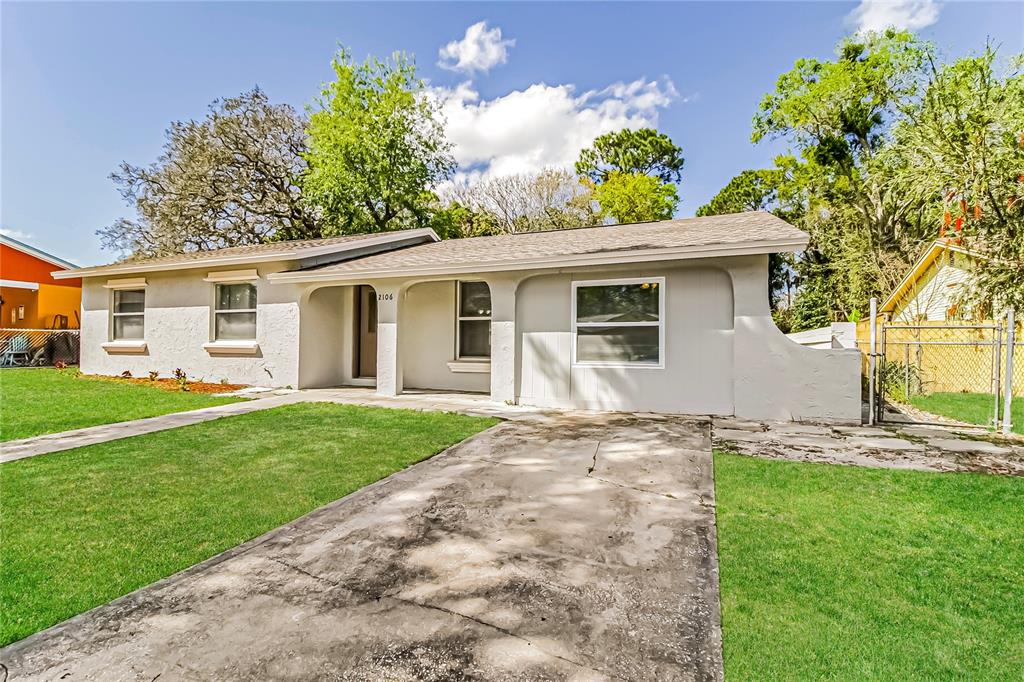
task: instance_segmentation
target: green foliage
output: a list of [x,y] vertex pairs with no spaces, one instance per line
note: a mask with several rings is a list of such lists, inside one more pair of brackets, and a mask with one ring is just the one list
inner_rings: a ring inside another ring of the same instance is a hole
[[[789,188],[783,169],[763,169],[759,170],[745,170],[735,177],[706,204],[698,208],[696,216],[705,216],[754,211],[769,211],[783,219],[792,221],[800,216],[801,206],[785,193]],[[772,309],[777,310],[781,301],[781,295],[793,285],[793,260],[790,254],[775,253],[769,255],[769,298]],[[777,327],[780,321],[788,328],[790,321],[788,317],[777,320]]]
[[342,234],[376,232],[430,225],[432,201],[430,189],[450,177],[455,165],[438,112],[438,105],[427,96],[423,82],[416,75],[414,63],[398,52],[389,62],[372,58],[360,64],[353,61],[351,54],[342,48],[332,62],[337,80],[325,85],[309,125],[309,150],[305,156],[310,167],[302,186],[307,200],[318,207],[330,231]]
[[765,96],[754,119],[753,141],[778,137],[790,142],[794,151],[775,160],[781,175],[779,190],[788,204],[800,206],[789,218],[812,236],[807,256],[797,264],[797,271],[805,286],[815,277],[828,277],[828,283],[803,302],[803,312],[795,315],[794,329],[813,319],[846,317],[853,308],[863,308],[870,296],[882,296],[898,283],[930,233],[922,220],[923,202],[887,182],[892,170],[881,151],[891,142],[891,126],[904,103],[918,94],[933,47],[906,32],[891,31],[846,39],[839,44],[835,60],[802,59],[778,79],[775,91]]
[[802,286],[797,295],[791,308],[790,323],[790,331],[796,332],[828,326],[833,320],[834,299],[835,293],[830,287],[831,277],[825,274],[827,266],[807,264],[807,274],[802,281]]
[[576,165],[576,173],[597,183],[605,183],[612,173],[639,174],[649,175],[657,178],[663,183],[679,182],[684,162],[681,148],[674,144],[668,136],[649,128],[642,128],[637,130],[626,129],[602,135],[595,139],[592,146],[582,151]]
[[437,209],[432,212],[430,225],[441,239],[463,238],[501,234],[502,232],[494,215],[465,206],[457,202],[451,202],[446,206]]
[[1024,310],[1024,198],[1024,75],[1021,70],[1024,54],[1014,55],[1005,74],[997,74],[997,54],[990,46],[981,55],[965,58],[933,70],[923,98],[906,106],[904,119],[895,127],[895,143],[890,153],[894,172],[890,185],[903,189],[929,205],[928,221],[937,228],[949,220],[948,237],[962,240],[968,248],[987,257],[975,260],[971,296],[974,303],[992,303]]
[[922,394],[924,390],[920,368],[912,362],[908,364],[896,361],[882,361],[879,370],[882,398],[905,404],[910,403],[913,396]]
[[674,184],[664,183],[655,177],[638,173],[627,173],[615,171],[610,173],[605,181],[593,187],[593,194],[603,214],[611,217],[619,223],[644,222],[671,219],[679,200]]
[[779,191],[785,179],[782,169],[763,169],[759,170],[745,170],[733,178],[706,204],[696,210],[696,216],[706,216],[755,211],[771,211],[777,215],[786,213],[779,201]]

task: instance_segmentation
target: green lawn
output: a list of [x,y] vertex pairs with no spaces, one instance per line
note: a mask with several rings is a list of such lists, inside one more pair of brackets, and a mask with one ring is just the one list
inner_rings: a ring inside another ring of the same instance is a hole
[[149,386],[101,380],[75,375],[71,372],[42,368],[0,369],[0,441],[17,439],[97,425],[143,418],[235,402],[241,399],[185,392],[173,392]]
[[0,645],[9,643],[199,562],[432,455],[496,423],[494,419],[451,414],[309,403],[282,407],[78,449],[1,464],[0,547]]
[[942,474],[775,461],[718,453],[715,457],[718,533],[726,677],[731,680],[826,679],[854,680],[877,679],[1020,679],[1024,654],[1024,479],[963,473]]
[[[994,412],[994,398],[992,394],[969,393],[934,393],[926,395],[917,395],[910,397],[913,406],[930,413],[955,419],[963,422],[987,426],[991,426]],[[1024,433],[1024,398],[1016,398],[1012,405],[1012,430],[1017,433]],[[1000,406],[1000,419],[1002,415],[1002,400]]]

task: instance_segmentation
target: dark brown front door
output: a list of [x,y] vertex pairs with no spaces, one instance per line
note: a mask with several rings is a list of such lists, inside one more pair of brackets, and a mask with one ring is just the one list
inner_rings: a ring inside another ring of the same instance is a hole
[[356,321],[358,330],[357,339],[357,350],[358,356],[357,369],[359,377],[376,377],[377,339],[377,304],[375,290],[371,286],[360,285],[357,294]]

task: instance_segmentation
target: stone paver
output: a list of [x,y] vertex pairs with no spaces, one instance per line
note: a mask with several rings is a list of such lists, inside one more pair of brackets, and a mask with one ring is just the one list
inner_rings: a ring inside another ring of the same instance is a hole
[[904,439],[889,436],[877,437],[855,436],[849,436],[846,441],[847,445],[859,448],[879,450],[896,451],[924,451],[926,446]]
[[970,436],[982,436],[985,431],[958,426],[911,425],[885,426],[835,426],[815,424],[783,424],[772,422],[759,423],[761,430],[735,428],[735,420],[714,418],[714,439],[717,444],[751,455],[775,459],[942,472],[965,471],[1024,476],[1024,446],[1015,441],[998,444]]
[[215,679],[332,680],[718,680],[722,675],[710,431],[707,421],[667,417],[645,419],[626,414],[560,414],[509,420],[460,445],[200,565],[0,650],[0,660],[17,680],[211,680]]
[[995,455],[1006,455],[1012,452],[1011,448],[1001,446],[985,441],[950,438],[928,438],[927,443],[932,447],[956,453],[979,453]]

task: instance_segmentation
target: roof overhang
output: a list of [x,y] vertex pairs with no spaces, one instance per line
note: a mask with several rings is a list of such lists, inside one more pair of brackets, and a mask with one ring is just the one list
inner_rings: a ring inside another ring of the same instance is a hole
[[58,271],[50,274],[56,279],[61,279],[156,272],[229,266],[300,260],[312,260],[333,254],[364,251],[379,246],[400,244],[411,241],[441,241],[432,228],[413,229],[382,233],[366,238],[338,244],[278,251],[267,254],[240,255],[207,258],[167,263],[126,263]]
[[40,285],[35,282],[29,282],[14,280],[0,279],[0,287],[15,288],[31,290],[38,290]]
[[505,261],[451,263],[411,267],[402,267],[343,272],[315,269],[279,272],[268,275],[268,280],[281,283],[344,282],[359,282],[368,280],[410,277],[430,277],[471,273],[500,272],[594,266],[676,260],[753,255],[800,251],[806,248],[809,238],[804,237],[746,242],[739,244],[717,244],[671,248],[606,251],[588,254],[558,255],[529,259],[512,259]]
[[50,264],[62,268],[76,268],[76,265],[40,250],[36,248],[5,235],[0,234],[0,243],[17,250],[32,256]]

